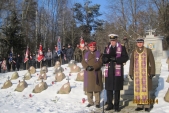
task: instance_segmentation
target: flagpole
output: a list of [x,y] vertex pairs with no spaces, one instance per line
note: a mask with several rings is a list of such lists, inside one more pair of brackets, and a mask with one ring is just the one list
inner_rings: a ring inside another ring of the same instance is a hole
[[42,66],[42,59],[40,62],[40,70]]
[[26,71],[28,68],[28,60],[26,63]]
[[13,55],[13,47],[11,47],[11,53],[10,58],[11,56],[11,62],[10,60],[11,64],[11,69],[9,70],[13,71],[12,70],[13,58],[12,59]]

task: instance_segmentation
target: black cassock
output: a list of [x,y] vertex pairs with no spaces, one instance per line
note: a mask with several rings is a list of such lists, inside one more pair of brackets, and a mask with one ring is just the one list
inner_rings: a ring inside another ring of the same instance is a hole
[[[123,67],[123,63],[126,63],[128,59],[129,58],[125,48],[123,45],[122,48],[121,57],[116,58],[116,62],[111,62],[113,61],[109,60],[108,73],[108,77],[105,77],[105,89],[108,90],[123,90],[124,73]],[[115,64],[121,65],[121,76],[115,76]],[[110,49],[109,56],[112,57],[116,57],[116,49],[118,48],[114,47],[115,48],[111,47]]]
[[[116,51],[117,47],[110,47],[110,51],[108,56],[109,56],[108,60],[105,62],[104,54],[103,57],[103,63],[108,63],[108,77],[105,77],[105,88],[107,92],[107,97],[108,107],[112,108],[111,107],[113,106],[112,102],[113,98],[113,91],[115,91],[115,99],[114,101],[115,109],[119,109],[119,104],[120,94],[120,90],[123,90],[124,74],[123,64],[126,63],[129,58],[125,48],[126,47],[122,46],[121,56],[117,58],[115,62],[114,62],[109,58],[116,57]],[[121,65],[121,76],[115,76],[115,66],[116,64]],[[106,54],[105,57],[107,56]]]

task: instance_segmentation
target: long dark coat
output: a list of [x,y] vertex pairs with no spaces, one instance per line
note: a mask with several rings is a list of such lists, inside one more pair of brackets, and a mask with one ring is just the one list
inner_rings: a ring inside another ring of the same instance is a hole
[[[151,50],[152,49],[146,48],[147,50],[147,64],[148,68],[147,69],[148,75],[152,75],[150,74],[155,75],[155,62],[153,54]],[[138,54],[139,53],[143,52],[144,48],[143,46],[141,50],[137,47],[136,48],[132,53],[130,60],[130,61],[129,75],[130,75],[134,77],[134,53],[137,49]],[[152,79],[150,79],[147,75],[148,81],[148,89],[149,91],[152,90]]]
[[[101,54],[98,61],[96,61],[96,57],[95,54],[96,56],[95,51],[92,55],[91,51],[88,56],[88,59],[86,63],[84,56],[81,62],[84,69],[86,69],[88,65],[89,66],[93,66],[94,68],[94,70],[92,71],[86,71],[86,76],[87,80],[86,81],[84,80],[84,91],[91,92],[98,91],[102,91],[103,87],[102,77],[102,73],[101,69],[102,65]],[[96,73],[98,74],[98,79],[99,83],[97,86],[96,81],[96,76],[95,72]],[[86,87],[85,85],[86,83],[87,85]]]
[[[105,89],[108,90],[123,90],[124,74],[123,63],[126,63],[129,58],[125,48],[123,45],[122,48],[121,57],[118,57],[116,60],[116,64],[121,65],[121,76],[115,76],[115,63],[109,60],[108,67],[108,77],[105,77]],[[109,55],[112,57],[116,57],[116,51],[117,47],[112,48],[111,46]]]

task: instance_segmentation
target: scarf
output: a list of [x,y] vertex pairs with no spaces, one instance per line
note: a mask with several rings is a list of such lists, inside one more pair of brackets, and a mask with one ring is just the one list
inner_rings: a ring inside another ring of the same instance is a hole
[[[122,47],[120,43],[117,43],[116,46],[116,58],[117,58],[121,57]],[[115,76],[121,76],[121,65],[115,64]],[[108,69],[109,63],[107,63],[105,67],[104,72],[105,77],[108,77]],[[107,48],[106,51],[108,55],[110,53],[111,43]]]

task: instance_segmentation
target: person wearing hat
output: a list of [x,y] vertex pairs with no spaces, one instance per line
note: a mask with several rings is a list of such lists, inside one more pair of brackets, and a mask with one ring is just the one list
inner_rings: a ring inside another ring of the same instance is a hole
[[[85,69],[84,72],[84,90],[87,94],[87,97],[88,103],[87,107],[93,106],[95,103],[96,107],[95,105],[96,108],[100,108],[100,94],[103,89],[102,74],[101,68],[102,66],[102,61],[101,57],[102,55],[99,50],[98,52],[96,49],[96,42],[91,42],[88,44],[89,50],[90,51],[87,51],[84,55],[82,59],[82,62],[81,63],[84,69]],[[93,93],[95,97],[95,102],[93,102]]]
[[136,47],[133,51],[131,55],[130,62],[129,75],[132,80],[134,80],[134,98],[133,102],[137,104],[137,108],[134,110],[137,111],[143,110],[144,107],[146,109],[144,110],[149,112],[150,108],[150,100],[149,91],[152,90],[152,79],[154,75],[155,77],[155,62],[154,57],[152,53],[151,49],[144,47],[144,39],[142,38],[138,38],[136,41]]
[[[123,46],[116,40],[118,39],[118,35],[114,34],[109,34],[111,35],[108,35],[110,41],[109,45],[108,45],[106,50],[106,54],[103,54],[102,60],[105,65],[104,73],[105,79],[105,87],[107,94],[107,103],[108,105],[106,109],[104,110],[109,110],[114,109],[117,113],[119,110],[120,92],[120,90],[123,90],[124,74],[123,63],[127,62],[127,61],[129,58],[127,53],[126,50],[125,46]],[[113,91],[114,93],[114,102],[112,102],[113,100]]]

